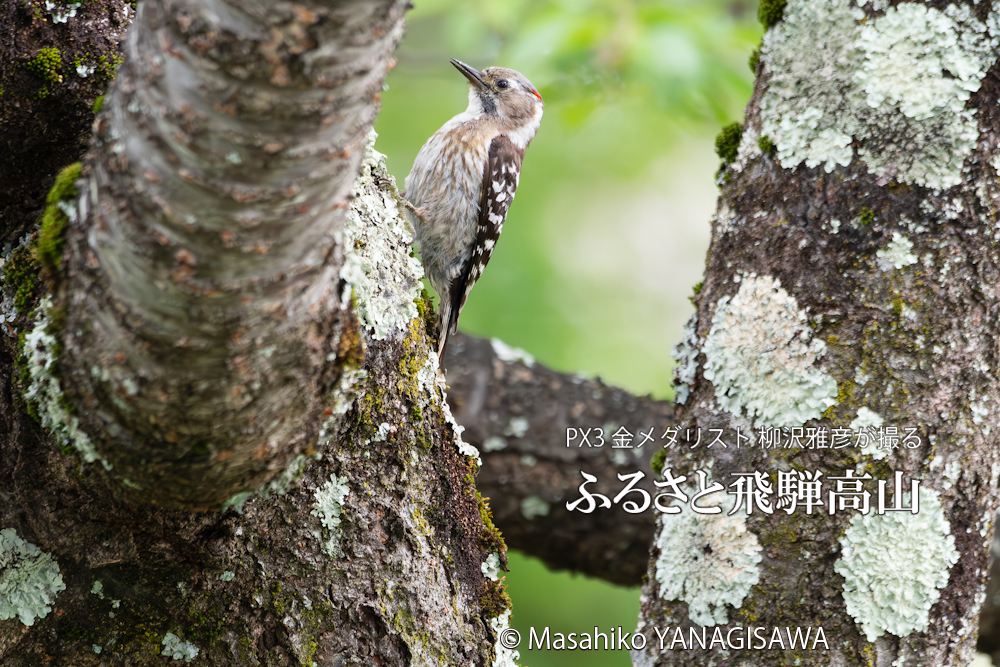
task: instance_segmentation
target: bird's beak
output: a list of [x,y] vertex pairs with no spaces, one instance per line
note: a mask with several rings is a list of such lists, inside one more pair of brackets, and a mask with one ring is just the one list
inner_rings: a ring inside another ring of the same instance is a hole
[[483,90],[488,87],[486,83],[483,79],[482,73],[474,68],[456,59],[451,59],[451,63],[469,80],[469,82]]

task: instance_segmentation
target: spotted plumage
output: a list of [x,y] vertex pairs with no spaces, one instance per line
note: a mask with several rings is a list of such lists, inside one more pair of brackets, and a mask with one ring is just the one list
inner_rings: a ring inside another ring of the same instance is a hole
[[416,215],[416,234],[426,275],[439,296],[439,355],[443,355],[449,334],[457,330],[458,317],[475,283],[480,277],[494,250],[516,190],[525,150],[537,131],[543,112],[542,98],[528,80],[516,71],[495,67],[479,71],[453,59],[453,64],[470,80],[469,109],[446,122],[422,147],[406,180],[406,197]]

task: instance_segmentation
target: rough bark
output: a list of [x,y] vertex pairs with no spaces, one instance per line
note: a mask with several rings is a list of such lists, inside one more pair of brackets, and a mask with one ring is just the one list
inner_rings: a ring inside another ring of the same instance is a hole
[[[409,256],[411,236],[397,210],[398,192],[366,136],[375,112],[376,92],[402,25],[403,3],[357,2],[303,6],[146,4],[145,29],[133,35],[132,58],[97,128],[97,144],[80,181],[73,169],[58,177],[40,230],[0,255],[2,336],[0,354],[0,663],[16,667],[56,664],[158,665],[171,658],[209,665],[511,664],[511,655],[495,642],[510,613],[501,578],[506,550],[474,485],[476,453],[459,440],[436,376],[437,362],[427,328],[434,317],[419,299],[419,265]],[[218,401],[204,411],[190,398],[201,391]],[[219,512],[190,510],[190,505],[216,506],[228,498],[231,506]],[[232,170],[234,149],[245,170]],[[58,251],[67,222],[66,254]],[[342,289],[353,307],[341,309]]]
[[[997,503],[997,254],[996,250],[998,89],[994,16],[987,4],[955,6],[875,3],[859,10],[852,2],[792,2],[765,36],[755,93],[749,105],[738,151],[720,172],[721,193],[703,286],[696,297],[697,316],[681,359],[687,400],[676,412],[680,428],[725,429],[733,443],[735,429],[876,426],[916,427],[922,446],[877,452],[859,449],[760,448],[692,449],[667,462],[675,475],[702,469],[733,493],[734,473],[763,471],[772,485],[779,471],[820,471],[832,490],[831,476],[869,473],[873,504],[877,480],[893,481],[893,470],[922,481],[920,525],[850,511],[738,512],[726,530],[739,540],[715,541],[704,515],[682,530],[676,517],[662,516],[643,597],[640,626],[648,647],[633,654],[635,665],[725,665],[736,656],[741,665],[941,665],[970,663],[987,576],[987,544]],[[769,643],[763,650],[671,645],[675,629],[701,626],[726,637],[731,628],[759,627],[770,641],[773,628],[824,628],[827,645],[793,650]],[[732,580],[748,585],[731,600],[696,588],[699,584],[733,592]],[[879,554],[867,565],[856,558],[862,552]],[[668,632],[664,651],[654,629]],[[929,617],[918,619],[920,605],[929,606]]]
[[403,27],[402,1],[288,5],[265,3],[143,3],[126,45],[126,58],[99,119],[92,152],[85,161],[80,195],[70,216],[64,256],[53,260],[60,283],[53,302],[60,313],[58,338],[66,351],[55,372],[90,441],[69,440],[149,499],[180,507],[217,507],[233,495],[260,487],[316,441],[324,405],[331,398],[343,364],[337,357],[342,320],[338,277],[343,259],[337,241],[382,82]]

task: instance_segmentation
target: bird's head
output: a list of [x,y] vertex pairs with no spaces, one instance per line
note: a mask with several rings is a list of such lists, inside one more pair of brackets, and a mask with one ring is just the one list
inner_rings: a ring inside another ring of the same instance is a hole
[[470,107],[479,106],[484,114],[516,122],[526,122],[540,117],[543,105],[542,97],[528,79],[515,70],[499,67],[488,67],[481,71],[453,58],[452,63],[470,82]]

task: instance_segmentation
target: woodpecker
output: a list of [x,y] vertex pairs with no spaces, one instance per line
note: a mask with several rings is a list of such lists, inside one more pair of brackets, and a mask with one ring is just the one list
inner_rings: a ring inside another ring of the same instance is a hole
[[405,182],[405,196],[415,215],[414,224],[425,273],[439,297],[439,334],[438,355],[442,358],[449,334],[456,332],[458,318],[473,286],[482,274],[492,254],[517,187],[525,150],[537,132],[543,113],[543,99],[528,79],[514,70],[491,66],[481,71],[453,58],[452,63],[470,82],[468,109],[447,122],[423,145]]

